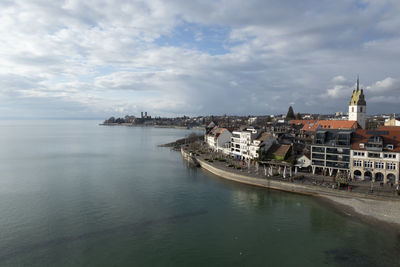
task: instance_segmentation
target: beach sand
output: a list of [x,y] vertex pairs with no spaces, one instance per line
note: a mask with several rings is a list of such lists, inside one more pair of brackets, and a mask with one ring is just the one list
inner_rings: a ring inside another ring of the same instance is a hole
[[330,206],[337,211],[347,216],[355,218],[357,220],[371,224],[378,225],[381,227],[400,233],[400,202],[388,200],[379,200],[354,197],[348,197],[348,198],[340,196],[324,195],[317,196],[321,201]]

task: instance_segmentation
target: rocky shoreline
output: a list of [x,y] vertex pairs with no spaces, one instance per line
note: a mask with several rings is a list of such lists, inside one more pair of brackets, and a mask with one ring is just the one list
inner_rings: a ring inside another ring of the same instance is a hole
[[239,173],[219,168],[213,164],[198,157],[193,156],[188,152],[181,148],[181,152],[184,159],[195,163],[204,169],[222,178],[241,183],[288,192],[323,198],[327,204],[336,206],[334,209],[348,216],[351,216],[365,222],[370,223],[378,224],[400,233],[400,200],[396,198],[388,198],[364,194],[330,189],[288,182],[269,179],[260,179],[244,173]]

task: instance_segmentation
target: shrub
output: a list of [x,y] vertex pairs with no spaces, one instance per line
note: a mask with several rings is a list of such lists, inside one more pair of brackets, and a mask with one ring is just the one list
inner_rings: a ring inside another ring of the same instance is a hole
[[291,178],[294,180],[302,180],[306,177],[303,175],[298,175]]

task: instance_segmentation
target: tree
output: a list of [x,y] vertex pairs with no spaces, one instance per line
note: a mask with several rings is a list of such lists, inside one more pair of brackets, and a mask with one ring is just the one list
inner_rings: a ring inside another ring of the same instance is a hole
[[287,113],[286,118],[288,120],[296,119],[295,118],[295,116],[292,106],[290,106]]
[[125,122],[126,121],[122,118],[118,118],[115,120],[115,124],[116,123],[120,124]]
[[301,120],[301,116],[300,113],[297,113],[295,119],[297,120]]
[[104,121],[104,123],[115,123],[115,118],[114,117],[110,117],[109,119]]

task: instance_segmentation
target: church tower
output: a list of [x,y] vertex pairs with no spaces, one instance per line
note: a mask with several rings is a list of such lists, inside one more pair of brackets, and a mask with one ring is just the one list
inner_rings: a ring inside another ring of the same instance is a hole
[[357,121],[360,126],[364,129],[366,128],[366,103],[363,91],[364,90],[359,88],[359,78],[357,78],[357,89],[353,91],[349,106],[349,121]]

